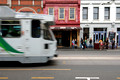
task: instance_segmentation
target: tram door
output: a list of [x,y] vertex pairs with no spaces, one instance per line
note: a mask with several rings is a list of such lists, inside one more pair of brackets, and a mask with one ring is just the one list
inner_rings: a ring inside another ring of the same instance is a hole
[[120,46],[120,31],[118,31],[118,46]]
[[107,34],[106,33],[108,32],[104,31],[94,31],[94,41],[95,43],[98,39],[98,42],[101,38],[103,42],[104,41],[106,40],[106,36]]

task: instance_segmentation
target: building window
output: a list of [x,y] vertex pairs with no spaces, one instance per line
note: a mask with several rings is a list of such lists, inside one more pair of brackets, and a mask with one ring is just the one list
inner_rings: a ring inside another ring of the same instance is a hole
[[88,19],[88,7],[83,7],[83,19]]
[[116,18],[117,20],[120,19],[120,7],[117,7],[116,10]]
[[99,19],[99,7],[94,7],[93,14],[93,19],[95,20]]
[[64,20],[65,18],[65,9],[63,8],[59,8],[59,20]]
[[40,12],[40,9],[37,9],[37,12]]
[[34,13],[31,11],[19,11],[22,13]]
[[54,8],[48,8],[48,14],[50,15],[54,15]]
[[70,8],[69,11],[69,19],[71,20],[75,20],[75,8]]
[[105,14],[104,18],[105,20],[109,20],[110,18],[110,7],[105,7],[105,11],[104,16]]

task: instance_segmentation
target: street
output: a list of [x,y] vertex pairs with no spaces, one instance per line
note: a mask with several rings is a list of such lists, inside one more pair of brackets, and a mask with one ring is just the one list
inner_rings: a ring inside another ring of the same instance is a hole
[[90,51],[72,50],[57,50],[57,53],[60,55],[56,58],[52,58],[54,59],[48,62],[49,63],[45,63],[39,64],[41,63],[31,64],[21,64],[17,62],[0,62],[0,80],[120,80],[120,51],[118,50],[114,50],[94,51]]

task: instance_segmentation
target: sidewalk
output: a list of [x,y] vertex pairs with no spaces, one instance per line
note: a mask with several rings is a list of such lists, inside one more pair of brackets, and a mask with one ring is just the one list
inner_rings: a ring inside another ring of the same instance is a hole
[[74,49],[67,47],[65,48],[58,48],[57,51],[120,51],[120,47],[116,49],[111,49],[109,48],[110,49],[106,49],[100,50],[101,49],[88,48],[82,49],[80,48]]
[[56,53],[58,53],[58,57],[97,57],[95,58],[100,57],[114,57],[118,58],[119,57],[120,59],[120,48],[116,49],[111,49],[97,50],[95,48],[95,50],[92,48],[93,49],[89,48],[84,49],[86,50],[80,49],[74,49],[68,48],[70,49],[57,49]]

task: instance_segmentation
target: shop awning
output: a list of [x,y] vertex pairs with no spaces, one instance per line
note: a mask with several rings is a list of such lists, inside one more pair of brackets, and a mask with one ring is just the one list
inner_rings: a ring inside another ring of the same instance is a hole
[[69,30],[74,30],[83,29],[79,26],[81,25],[54,25],[49,27],[54,30],[65,30],[68,29],[66,30],[71,29]]

